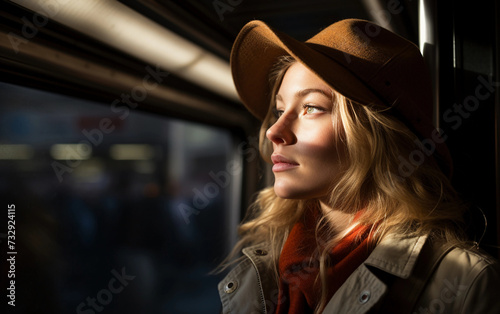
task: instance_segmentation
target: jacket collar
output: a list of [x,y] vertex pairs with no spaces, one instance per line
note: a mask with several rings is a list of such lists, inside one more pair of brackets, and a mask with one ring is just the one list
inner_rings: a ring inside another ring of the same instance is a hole
[[415,237],[391,236],[386,236],[379,242],[365,262],[352,274],[330,300],[325,308],[324,313],[367,313],[373,310],[376,311],[380,305],[380,301],[388,294],[389,287],[385,280],[386,276],[379,276],[378,271],[390,274],[403,280],[407,280],[411,275],[415,268],[418,256],[422,253],[423,247],[428,237],[428,235]]
[[[386,237],[380,241],[367,259],[353,274],[332,298],[325,309],[324,313],[365,313],[371,310],[387,292],[388,286],[368,268],[376,268],[382,271],[404,279],[409,278],[415,268],[417,259],[420,254],[428,238],[427,235],[416,237],[404,237],[395,235]],[[242,251],[248,258],[231,271],[228,275],[219,285],[219,290],[224,308],[242,309],[252,307],[253,310],[266,313],[266,306],[276,307],[278,291],[272,275],[272,271],[266,267],[266,259],[270,258],[266,243],[246,248]],[[258,293],[261,302],[248,302],[248,291],[254,291]],[[224,292],[224,286],[231,282],[236,283],[238,293]],[[258,271],[248,271],[253,268]],[[246,273],[249,277],[244,277]]]
[[418,257],[428,237],[428,235],[414,237],[404,237],[393,235],[391,235],[384,238],[375,248],[372,253],[365,262],[365,264],[375,267],[383,271],[402,278],[408,278],[411,274],[415,266]]
[[[390,235],[383,238],[376,246],[370,255],[366,260],[364,264],[377,268],[383,271],[401,278],[408,278],[411,274],[415,266],[417,259],[421,252],[424,245],[428,239],[428,235],[410,237],[406,237],[397,235]],[[267,255],[268,244],[260,244],[249,247],[243,249],[243,253],[255,263],[265,255]]]

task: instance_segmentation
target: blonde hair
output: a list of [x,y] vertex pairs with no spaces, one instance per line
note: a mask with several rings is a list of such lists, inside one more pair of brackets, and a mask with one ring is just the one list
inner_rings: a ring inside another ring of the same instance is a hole
[[[464,236],[461,231],[462,217],[465,207],[456,194],[449,181],[429,157],[409,173],[400,174],[401,157],[408,159],[411,153],[422,150],[419,140],[406,126],[392,115],[390,111],[366,105],[359,104],[334,91],[333,99],[334,103],[332,114],[341,121],[341,139],[345,144],[347,152],[347,163],[345,171],[332,188],[329,199],[331,208],[346,213],[359,213],[356,223],[372,226],[370,237],[373,246],[388,234],[422,235],[427,233],[452,243],[463,243]],[[303,200],[281,199],[274,192],[273,186],[261,191],[251,207],[246,222],[239,227],[241,238],[235,248],[235,252],[246,246],[265,242],[270,245],[269,252],[276,278],[279,276],[277,267],[281,251],[291,229],[307,208],[319,205],[316,200]],[[327,298],[326,268],[329,252],[347,232],[335,230],[333,218],[327,213],[322,213],[317,226],[327,237],[321,239],[319,280],[321,280],[322,294],[315,313],[320,312],[326,306]],[[270,73],[271,92],[271,109],[275,105],[275,96],[287,69],[296,62],[291,56],[281,58]],[[260,132],[260,149],[263,159],[269,162],[272,151],[272,145],[265,135],[266,131],[275,121],[274,114],[270,109],[262,125]]]

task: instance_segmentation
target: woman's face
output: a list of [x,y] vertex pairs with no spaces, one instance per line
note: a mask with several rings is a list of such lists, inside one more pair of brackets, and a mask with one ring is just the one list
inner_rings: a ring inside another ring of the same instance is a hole
[[339,138],[339,133],[342,128],[340,120],[332,115],[333,105],[333,93],[331,88],[317,76],[300,63],[296,62],[286,71],[276,97],[276,111],[279,118],[267,131],[266,135],[273,145],[273,153],[271,157],[273,164],[273,170],[275,177],[274,189],[276,194],[281,198],[302,199],[322,198],[327,197],[330,189],[337,181],[345,164],[345,146]]

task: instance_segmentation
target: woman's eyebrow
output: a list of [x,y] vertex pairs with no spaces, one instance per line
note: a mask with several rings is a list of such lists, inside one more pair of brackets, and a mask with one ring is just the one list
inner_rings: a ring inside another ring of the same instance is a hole
[[[328,93],[328,92],[322,89],[312,88],[309,88],[298,91],[295,95],[295,98],[302,98],[312,93],[318,93],[323,95],[329,99],[330,100],[332,99],[333,93],[333,92]],[[283,100],[281,95],[279,94],[278,93],[275,97],[275,98],[277,101],[281,101]]]
[[304,97],[309,94],[314,93],[319,93],[323,95],[329,99],[331,99],[332,95],[332,93],[328,93],[328,92],[322,89],[316,88],[307,88],[309,89],[304,89],[298,92],[297,91],[296,97]]

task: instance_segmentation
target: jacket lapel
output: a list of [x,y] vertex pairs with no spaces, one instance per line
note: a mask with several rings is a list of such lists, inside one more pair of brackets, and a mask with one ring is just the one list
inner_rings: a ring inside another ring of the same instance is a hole
[[382,298],[387,294],[389,284],[395,277],[405,279],[411,275],[416,263],[418,257],[427,239],[427,236],[402,238],[400,237],[388,237],[379,243],[368,258],[347,280],[331,299],[325,308],[324,313],[366,313],[377,308],[381,303]]

